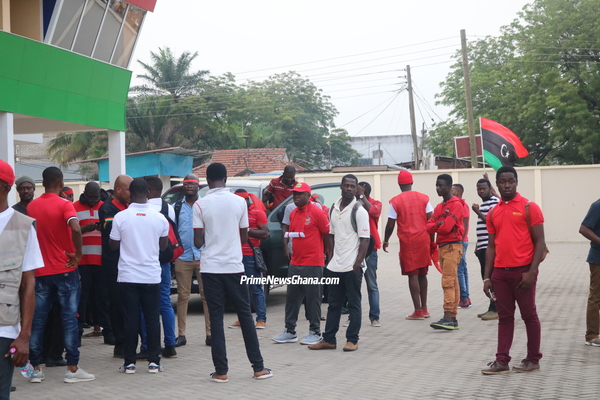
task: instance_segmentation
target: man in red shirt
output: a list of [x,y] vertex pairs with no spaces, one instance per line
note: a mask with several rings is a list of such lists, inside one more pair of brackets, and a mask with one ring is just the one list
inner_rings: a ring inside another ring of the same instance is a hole
[[543,226],[544,218],[539,206],[523,197],[517,192],[518,178],[516,170],[510,166],[503,166],[496,172],[496,182],[502,200],[487,214],[486,225],[489,234],[484,277],[484,293],[495,300],[499,317],[498,330],[498,341],[496,359],[481,371],[485,376],[510,372],[509,364],[511,358],[509,354],[514,332],[514,324],[515,302],[519,305],[520,313],[526,327],[527,337],[527,357],[517,366],[513,366],[513,372],[529,372],[539,370],[541,332],[541,326],[536,308],[535,298],[538,267],[544,257],[546,249]]
[[43,348],[43,333],[52,297],[57,296],[62,308],[62,316],[67,365],[64,381],[70,383],[94,380],[95,376],[78,367],[79,359],[79,331],[77,317],[77,311],[81,288],[79,272],[77,268],[82,256],[82,236],[76,212],[71,202],[59,197],[64,185],[62,172],[57,167],[49,167],[44,170],[42,174],[45,193],[28,205],[29,216],[36,219],[38,238],[44,262],[44,267],[36,270],[36,302],[30,342],[30,360],[35,370],[30,380],[36,384],[45,379],[40,367]]
[[271,201],[270,209],[272,210],[275,208],[292,194],[292,190],[297,183],[296,178],[295,180],[296,171],[295,167],[291,165],[287,165],[284,169],[283,173],[280,177],[272,179],[270,183],[265,190],[265,191],[263,200],[266,206]]
[[[293,189],[294,203],[298,207],[291,212],[289,229],[284,238],[284,246],[287,247],[289,238],[292,237],[292,255],[288,271],[288,277],[297,277],[321,280],[325,263],[325,255],[327,242],[324,237],[329,231],[329,220],[323,210],[310,201],[311,189],[307,183],[297,183]],[[287,289],[285,313],[285,330],[278,336],[272,338],[276,343],[292,343],[298,340],[295,329],[300,307],[305,299],[306,313],[310,323],[309,334],[303,337],[299,343],[306,345],[316,344],[322,340],[320,328],[322,291],[322,284],[288,284]]]
[[421,320],[430,317],[427,307],[427,296],[428,284],[427,275],[430,262],[431,235],[427,231],[427,220],[431,218],[433,209],[426,195],[412,190],[413,178],[409,171],[403,169],[398,176],[398,183],[402,193],[391,199],[383,246],[383,250],[387,252],[388,242],[397,223],[398,227],[397,233],[400,243],[400,250],[399,255],[402,274],[408,276],[409,289],[414,307],[414,312],[406,317],[407,320]]
[[[263,204],[255,203],[259,199],[255,196],[249,193],[244,189],[237,189],[235,194],[245,199],[248,207],[248,221],[249,225],[248,234],[248,241],[242,245],[243,262],[246,276],[251,277],[261,277],[261,273],[256,266],[254,252],[250,244],[254,247],[260,247],[260,239],[265,239],[269,236],[268,223]],[[262,285],[258,284],[248,284],[257,315],[256,320],[256,329],[266,329],[266,300]],[[228,326],[230,328],[242,328],[239,320]]]
[[436,240],[439,250],[439,258],[442,271],[442,286],[444,293],[444,315],[442,319],[429,325],[435,329],[455,330],[459,328],[456,317],[460,293],[457,272],[458,264],[463,254],[462,243],[464,232],[463,218],[464,208],[463,203],[456,197],[452,195],[452,177],[447,174],[442,174],[437,177],[436,186],[436,193],[443,198],[443,202],[436,206],[433,212],[433,216],[427,221],[427,232],[431,234],[437,233]]
[[[79,304],[79,323],[82,327],[87,315],[88,300],[92,306],[95,321],[94,330],[83,337],[102,337],[101,326],[108,327],[108,301],[105,302],[97,296],[97,288],[101,282],[102,248],[102,239],[100,229],[99,208],[103,203],[100,199],[100,185],[95,182],[88,182],[80,199],[73,204],[79,220],[82,236],[82,258],[78,269],[81,277],[81,296]],[[106,307],[100,307],[101,303]]]
[[367,267],[364,276],[366,282],[370,309],[369,310],[369,318],[373,327],[380,327],[380,309],[379,305],[380,301],[377,280],[377,273],[378,259],[377,250],[381,248],[381,242],[378,230],[378,224],[382,209],[382,203],[370,197],[371,191],[371,185],[367,182],[359,182],[356,196],[357,200],[367,211],[369,215],[370,234],[375,240],[373,251],[364,259]]

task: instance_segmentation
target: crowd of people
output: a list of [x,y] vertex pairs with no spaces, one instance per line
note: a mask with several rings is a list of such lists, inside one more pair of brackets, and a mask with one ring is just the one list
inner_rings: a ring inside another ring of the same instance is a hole
[[[243,277],[261,277],[256,250],[269,235],[266,213],[292,195],[293,201],[286,209],[282,223],[284,247],[289,260],[288,277],[335,278],[329,286],[299,283],[287,284],[284,331],[272,340],[277,343],[298,342],[297,323],[302,304],[309,324],[307,334],[299,340],[311,350],[336,349],[342,313],[347,312],[345,352],[357,351],[362,321],[361,280],[366,280],[371,327],[381,327],[377,279],[378,249],[388,252],[390,237],[396,229],[400,243],[399,266],[407,279],[414,310],[406,320],[422,320],[431,317],[427,302],[429,268],[434,265],[442,273],[443,317],[429,325],[434,329],[458,330],[457,309],[471,307],[465,255],[470,211],[477,217],[475,254],[480,262],[484,293],[490,298],[488,310],[478,315],[483,320],[499,320],[496,359],[480,372],[486,375],[508,373],[516,304],[527,327],[527,355],[513,371],[528,372],[539,370],[541,329],[535,298],[538,269],[546,254],[542,212],[538,206],[517,193],[518,173],[513,167],[503,166],[496,173],[497,195],[488,179],[479,179],[476,188],[482,203],[470,206],[461,198],[465,188],[446,174],[438,175],[435,186],[441,201],[434,209],[428,196],[413,190],[414,176],[405,169],[398,174],[399,194],[391,199],[383,242],[377,228],[382,210],[381,201],[371,198],[371,186],[349,173],[340,180],[341,197],[328,209],[308,185],[295,179],[295,169],[290,166],[267,187],[263,201],[242,189],[233,193],[226,188],[227,170],[223,164],[211,163],[205,171],[209,192],[199,199],[199,178],[191,173],[183,179],[184,197],[172,206],[160,198],[163,183],[157,177],[136,178],[120,175],[109,193],[90,181],[79,199],[73,203],[73,191],[65,187],[61,170],[52,166],[43,171],[44,193],[34,200],[35,182],[27,176],[16,179],[11,166],[0,160],[0,253],[4,264],[0,270],[0,354],[7,356],[0,358],[0,400],[9,397],[13,369],[31,363],[30,382],[39,383],[45,378],[41,367],[66,366],[64,382],[73,383],[97,379],[79,366],[81,339],[97,337],[113,347],[113,356],[124,361],[118,370],[127,374],[136,374],[138,361],[147,360],[149,373],[162,373],[161,357],[177,358],[177,348],[187,345],[186,322],[193,273],[197,275],[204,310],[206,337],[215,370],[208,378],[215,383],[229,382],[223,317],[227,298],[231,299],[239,319],[227,326],[241,330],[255,380],[273,377],[273,371],[265,367],[256,330],[267,327],[267,307],[262,285],[244,283]],[[591,276],[586,338],[587,345],[600,346],[599,330],[600,278],[600,201],[593,204],[579,231],[592,242],[589,258]],[[172,261],[177,282],[177,319],[170,300]],[[10,209],[8,195],[15,182],[20,201]],[[326,318],[321,316],[321,305],[328,302]],[[255,305],[256,319],[252,317],[251,302]],[[83,336],[85,326],[94,328]]]

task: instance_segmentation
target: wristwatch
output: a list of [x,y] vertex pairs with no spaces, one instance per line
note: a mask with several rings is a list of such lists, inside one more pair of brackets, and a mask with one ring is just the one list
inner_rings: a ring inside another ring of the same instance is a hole
[[362,200],[364,197],[364,195],[360,195],[359,198],[359,200]]

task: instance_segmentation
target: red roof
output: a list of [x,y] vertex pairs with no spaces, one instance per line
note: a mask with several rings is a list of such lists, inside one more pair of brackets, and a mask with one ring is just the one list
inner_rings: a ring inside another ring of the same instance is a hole
[[282,171],[286,165],[294,165],[298,171],[305,169],[289,161],[285,148],[263,148],[260,149],[215,150],[212,157],[211,161],[194,168],[193,173],[200,177],[206,177],[206,167],[211,163],[217,162],[225,165],[228,172],[228,176],[247,176],[251,174],[267,173],[275,171]]
[[139,7],[143,9],[148,11],[153,12],[156,5],[156,0],[127,0],[127,2],[131,4]]

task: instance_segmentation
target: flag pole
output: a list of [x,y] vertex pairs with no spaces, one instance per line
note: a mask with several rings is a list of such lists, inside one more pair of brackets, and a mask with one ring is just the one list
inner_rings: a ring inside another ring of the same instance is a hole
[[483,134],[481,124],[481,117],[479,117],[480,130],[481,140],[482,159],[482,162],[484,171],[484,175],[486,174],[486,170],[485,155],[483,145]]

